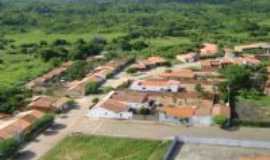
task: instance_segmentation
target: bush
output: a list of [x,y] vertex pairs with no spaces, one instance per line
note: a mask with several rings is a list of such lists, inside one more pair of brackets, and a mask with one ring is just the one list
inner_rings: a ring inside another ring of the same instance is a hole
[[46,127],[46,125],[53,123],[54,119],[54,115],[52,114],[45,114],[42,118],[36,121],[32,124],[32,127],[30,133],[34,133],[45,127]]
[[137,72],[137,69],[135,68],[129,68],[126,72],[130,74],[133,74]]
[[151,114],[151,113],[150,109],[143,107],[139,110],[139,113],[143,115],[147,115]]
[[13,138],[9,138],[11,139],[1,140],[0,143],[0,160],[4,160],[7,159],[13,155],[14,155],[14,153],[18,150],[19,146],[18,142]]
[[214,119],[215,124],[222,125],[226,122],[227,118],[223,116],[215,116]]
[[92,104],[93,103],[95,104],[99,102],[99,98],[95,98],[92,100]]
[[98,87],[99,89],[99,85],[95,82],[91,82],[87,84],[85,88],[85,93],[86,95],[93,94],[97,94],[99,92]]

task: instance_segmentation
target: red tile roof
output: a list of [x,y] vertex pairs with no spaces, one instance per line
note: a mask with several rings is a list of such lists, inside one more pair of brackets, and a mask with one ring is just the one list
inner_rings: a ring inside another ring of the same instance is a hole
[[202,48],[200,49],[201,53],[201,55],[212,55],[217,53],[218,51],[218,46],[216,44],[208,43],[204,43]]
[[147,96],[148,98],[147,94],[140,92],[123,91],[117,91],[115,92],[114,93],[110,98],[114,100],[126,102],[135,103],[143,103],[147,101]]
[[193,71],[189,69],[180,69],[182,70],[178,70],[168,71],[160,74],[160,77],[167,78],[176,78],[174,79],[181,78],[185,78],[194,79],[195,77],[195,75]]
[[110,99],[107,100],[100,105],[100,107],[110,110],[114,112],[124,112],[128,111],[129,108],[128,107],[127,103],[121,102],[116,100]]
[[38,109],[52,109],[53,107],[53,103],[54,105],[55,100],[54,98],[46,96],[42,96],[40,97],[36,98],[38,99],[33,100],[31,104],[29,104],[30,107]]
[[195,112],[195,109],[191,106],[180,106],[176,107],[166,106],[168,107],[164,107],[160,110],[163,112],[167,114],[168,115],[181,118],[189,118],[193,116]]

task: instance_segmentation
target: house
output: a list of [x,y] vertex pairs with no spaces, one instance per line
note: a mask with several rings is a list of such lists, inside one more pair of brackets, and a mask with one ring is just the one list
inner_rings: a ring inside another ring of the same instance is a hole
[[159,121],[162,122],[178,124],[189,124],[193,121],[190,119],[194,116],[195,110],[193,106],[176,106],[178,107],[172,106],[161,107],[159,114]]
[[107,99],[103,101],[102,101],[89,111],[88,116],[90,117],[99,118],[103,118],[120,119],[131,119],[133,115],[133,113],[131,112],[129,112],[129,107],[127,103],[120,101],[119,101],[112,99]]
[[32,124],[37,120],[43,117],[44,116],[44,112],[42,112],[38,110],[31,110],[26,112],[25,112],[18,116],[20,118]]
[[151,67],[152,66],[157,66],[166,64],[167,62],[165,59],[159,56],[151,56],[153,57],[148,57],[147,59],[143,61],[144,64]]
[[228,118],[230,118],[231,114],[231,110],[229,106],[224,105],[220,104],[215,104],[213,107],[212,112],[212,116],[222,116]]
[[202,70],[205,71],[214,71],[218,69],[219,67],[220,69],[221,64],[220,60],[214,59],[216,60],[212,60],[212,59],[210,60],[206,60],[200,61],[201,67]]
[[157,66],[165,65],[167,62],[164,58],[157,56],[151,56],[153,57],[149,57],[146,59],[139,61],[135,64],[130,67],[133,68],[137,70],[143,71],[144,70],[150,69]]
[[73,63],[74,62],[68,61],[70,62],[66,62],[61,65],[61,66],[54,69],[43,75],[42,76],[35,79],[26,84],[26,88],[31,89],[32,89],[38,86],[42,86],[46,84],[49,81],[55,77],[56,77],[64,73]]
[[128,107],[133,109],[137,110],[143,107],[149,107],[150,100],[149,102],[148,99],[148,95],[145,93],[140,92],[126,91],[116,91],[111,95],[110,99],[127,103]]
[[270,43],[252,43],[254,44],[249,44],[245,45],[235,46],[234,49],[236,52],[243,52],[244,50],[253,49],[259,48],[264,49],[270,49]]
[[17,119],[8,123],[3,126],[1,126],[0,131],[0,139],[4,140],[5,139],[14,138],[19,141],[21,140],[21,136],[22,134],[27,132],[31,127],[31,123],[26,121],[26,120],[21,119]]
[[233,50],[229,48],[225,48],[224,50],[225,54],[224,55],[224,59],[232,60],[232,59],[236,58],[236,55],[235,55]]
[[191,63],[196,61],[200,59],[198,58],[200,58],[198,53],[191,52],[183,55],[177,55],[176,58],[178,60],[185,63]]
[[131,90],[139,91],[152,92],[178,92],[183,88],[180,83],[179,81],[171,80],[154,79],[150,79],[148,80],[137,80],[132,83],[130,87]]
[[111,61],[103,65],[96,68],[93,73],[90,73],[84,78],[80,81],[75,81],[70,84],[68,90],[68,94],[71,96],[77,96],[84,95],[85,93],[85,88],[87,84],[93,82],[99,85],[100,85],[105,82],[108,77],[109,76],[115,74],[125,66],[129,61],[121,59],[122,60],[117,60]]
[[16,118],[9,121],[3,125],[0,126],[0,139],[5,140],[5,139],[14,138],[19,141],[21,140],[21,136],[26,133],[30,130],[34,122],[39,119],[44,115],[44,113],[37,110],[29,110],[31,111],[24,112],[19,114]]
[[196,106],[195,114],[194,115],[191,119],[191,121],[193,125],[197,125],[209,126],[212,124],[213,124],[212,116],[213,102],[209,100],[201,100],[201,102],[200,100]]
[[53,104],[56,109],[56,112],[60,112],[69,111],[67,110],[71,109],[72,105],[71,107],[69,103],[70,101],[72,99],[70,99],[66,97],[63,97],[59,99]]
[[178,70],[171,70],[164,72],[159,75],[162,78],[166,79],[181,80],[179,81],[184,80],[195,80],[196,78],[196,76],[192,70],[188,69],[182,69]]
[[35,98],[34,98],[32,102],[29,105],[30,108],[31,106],[31,109],[34,109],[45,112],[55,112],[56,110],[55,106],[54,105],[54,104],[56,101],[54,98],[46,96],[40,96]]
[[218,54],[219,49],[217,45],[212,43],[204,43],[201,49],[200,50],[200,55],[201,57],[212,56],[216,54],[217,52]]

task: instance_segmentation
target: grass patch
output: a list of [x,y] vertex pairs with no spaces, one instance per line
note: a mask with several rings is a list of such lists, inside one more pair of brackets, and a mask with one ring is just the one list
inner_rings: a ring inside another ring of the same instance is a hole
[[0,88],[4,87],[10,87],[10,86],[18,83],[22,83],[27,80],[29,80],[52,68],[52,64],[43,62],[40,58],[37,58],[32,55],[27,55],[17,54],[13,55],[7,54],[1,54],[1,58],[3,62],[0,66]]
[[117,37],[123,35],[123,33],[116,32],[108,33],[76,33],[62,34],[58,33],[48,34],[44,32],[37,30],[35,30],[30,32],[18,34],[10,34],[5,37],[8,38],[13,39],[15,40],[15,44],[18,45],[28,43],[35,43],[40,41],[43,40],[50,42],[51,42],[57,39],[64,39],[68,41],[73,42],[81,38],[87,40],[89,40],[96,36],[101,36],[105,38],[109,41],[113,40],[112,39]]
[[144,140],[133,139],[121,138],[117,138],[98,136],[87,136],[81,135],[83,136],[71,136],[66,138],[46,154],[41,160],[71,160],[69,159],[76,160],[161,160],[167,149],[169,145],[169,141],[165,142],[160,141]]

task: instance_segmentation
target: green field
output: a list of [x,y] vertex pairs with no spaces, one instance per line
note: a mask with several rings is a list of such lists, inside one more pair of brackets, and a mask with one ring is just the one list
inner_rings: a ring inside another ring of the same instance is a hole
[[66,138],[45,155],[41,160],[161,160],[166,152],[169,145],[169,141],[165,142],[147,140],[143,140],[120,138],[116,138],[96,136],[72,136]]
[[20,83],[33,78],[48,70],[52,67],[51,63],[46,63],[39,58],[37,58],[32,55],[14,54],[16,55],[10,54],[0,54],[3,61],[4,62],[0,64],[0,88],[4,87],[2,88],[10,87],[15,84]]
[[49,42],[49,43],[57,39],[64,39],[70,42],[73,42],[81,38],[87,40],[89,40],[94,37],[99,36],[106,38],[109,41],[119,36],[123,35],[124,34],[119,32],[107,33],[90,33],[92,32],[86,33],[70,33],[66,34],[56,33],[51,34],[43,32],[39,30],[35,30],[30,32],[24,33],[9,34],[4,37],[15,40],[15,44],[18,45],[28,43],[35,43],[39,42],[43,40]]

